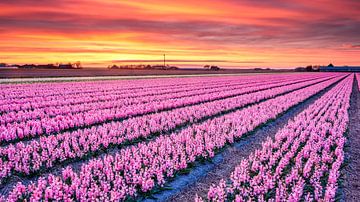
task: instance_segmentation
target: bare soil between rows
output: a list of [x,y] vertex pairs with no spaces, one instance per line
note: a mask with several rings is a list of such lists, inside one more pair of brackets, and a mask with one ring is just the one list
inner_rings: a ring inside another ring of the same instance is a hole
[[360,94],[357,81],[355,80],[352,93],[350,102],[349,117],[349,126],[347,136],[347,142],[345,150],[345,166],[342,172],[343,177],[342,181],[342,185],[340,187],[342,196],[340,201],[360,201]]
[[[206,197],[210,186],[213,184],[217,184],[221,179],[230,177],[231,173],[240,162],[241,160],[246,158],[253,152],[261,147],[261,143],[268,137],[273,138],[278,130],[284,126],[287,122],[298,114],[311,104],[318,98],[325,93],[325,91],[310,99],[298,106],[292,109],[277,119],[273,122],[257,131],[241,143],[236,144],[236,145],[225,150],[221,161],[212,166],[213,168],[196,181],[187,185],[186,187],[165,200],[173,202],[178,201],[193,201],[196,194],[202,197]],[[355,80],[353,87],[353,91],[351,96],[349,114],[350,121],[347,135],[348,141],[345,153],[346,158],[345,162],[345,166],[342,171],[342,176],[340,188],[340,201],[360,201],[360,93],[357,82]],[[163,201],[160,197],[157,201]]]
[[174,190],[168,190],[154,195],[154,199],[147,199],[146,201],[190,201],[194,201],[196,194],[202,197],[206,197],[209,187],[213,184],[217,184],[221,179],[228,178],[242,159],[248,158],[249,155],[257,149],[261,148],[261,145],[268,137],[273,138],[279,129],[285,126],[288,121],[300,113],[330,89],[336,85],[336,83],[300,104],[293,107],[274,120],[254,131],[254,133],[248,136],[243,138],[233,145],[227,148],[214,157],[213,161],[197,168],[190,172],[188,175],[180,176],[168,185],[170,187]]

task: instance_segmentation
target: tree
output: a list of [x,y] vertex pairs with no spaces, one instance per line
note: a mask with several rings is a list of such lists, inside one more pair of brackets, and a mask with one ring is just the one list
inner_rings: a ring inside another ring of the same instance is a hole
[[312,71],[313,70],[312,65],[310,65],[306,67],[306,71]]
[[82,68],[81,63],[82,62],[78,61],[74,63],[74,67],[79,69]]
[[220,67],[216,66],[212,66],[211,65],[210,70],[220,70]]

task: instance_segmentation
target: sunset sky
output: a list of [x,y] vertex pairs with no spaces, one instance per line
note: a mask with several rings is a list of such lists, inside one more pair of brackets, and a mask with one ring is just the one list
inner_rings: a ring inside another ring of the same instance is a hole
[[277,67],[282,68],[300,66],[311,64],[327,64],[331,62],[337,65],[360,65],[360,0],[340,0],[336,1],[322,0],[317,1],[301,0],[288,1],[276,0],[255,1],[251,0],[110,0],[0,0],[0,62],[13,63],[48,63],[81,61],[84,67],[105,67],[111,64],[160,63],[163,53],[167,55],[169,64],[185,67],[195,67],[207,64],[225,67]]

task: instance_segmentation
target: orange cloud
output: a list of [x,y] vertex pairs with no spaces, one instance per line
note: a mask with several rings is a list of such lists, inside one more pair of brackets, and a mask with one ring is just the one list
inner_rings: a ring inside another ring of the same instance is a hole
[[140,0],[136,1],[128,0],[119,1],[115,0],[61,0],[57,1],[43,0],[34,1],[20,0],[1,0],[0,6],[0,61],[10,63],[43,63],[81,60],[85,66],[105,66],[113,62],[156,63],[165,52],[172,64],[185,66],[200,65],[207,63],[231,67],[257,66],[272,67],[290,67],[307,64],[326,64],[330,62],[338,64],[358,65],[360,21],[360,3],[355,0],[322,0],[312,1],[298,0],[290,2],[279,0],[260,1],[244,0],[206,0],[190,1]]

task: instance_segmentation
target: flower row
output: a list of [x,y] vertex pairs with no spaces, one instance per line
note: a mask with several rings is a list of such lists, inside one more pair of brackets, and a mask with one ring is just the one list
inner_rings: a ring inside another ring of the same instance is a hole
[[243,160],[235,169],[228,184],[222,179],[218,185],[212,186],[208,193],[208,200],[213,201],[225,201],[229,200],[246,201],[334,201],[336,192],[338,186],[339,172],[340,167],[344,159],[344,146],[346,139],[344,135],[349,120],[348,111],[354,76],[351,75],[336,86],[298,115],[280,130],[276,134],[273,140],[270,138],[263,143],[261,148],[250,155],[248,159]]
[[[67,132],[40,138],[40,140],[34,140],[25,144],[21,142],[9,146],[5,148],[0,148],[0,158],[3,159],[0,168],[3,171],[0,176],[0,180],[14,173],[21,173],[27,175],[38,171],[43,168],[50,168],[56,163],[62,162],[71,159],[83,157],[91,152],[96,152],[105,150],[110,146],[119,145],[126,142],[141,138],[146,138],[153,134],[161,133],[178,128],[187,124],[196,122],[202,119],[226,112],[279,95],[316,83],[318,80],[314,80],[270,89],[253,93],[238,96],[222,100],[215,101],[193,106],[171,110],[153,114],[131,118],[120,122],[112,122],[98,126],[94,126],[88,129],[80,129],[73,132]],[[338,81],[342,77],[338,77],[306,88],[319,89]]]
[[[94,124],[99,124],[107,121],[111,121],[117,119],[125,119],[134,116],[142,115],[185,106],[203,103],[234,96],[266,89],[280,86],[289,85],[293,83],[298,83],[295,81],[288,81],[284,82],[276,83],[268,85],[258,85],[220,92],[178,98],[156,101],[150,101],[148,102],[142,101],[138,103],[127,105],[121,102],[109,103],[108,108],[102,109],[101,105],[90,110],[80,113],[61,115],[53,117],[46,117],[35,120],[30,120],[18,123],[16,122],[0,126],[0,142],[6,142],[12,140],[20,140],[24,138],[30,138],[41,135],[62,132],[60,131],[81,127],[90,126]],[[325,78],[317,79],[309,82],[319,82],[330,78]],[[135,100],[142,100],[140,99],[134,99],[134,102],[139,102]]]
[[[179,89],[175,88],[162,90],[158,89],[151,90],[144,92],[144,89],[129,92],[129,93],[120,92],[117,94],[103,95],[91,94],[90,96],[82,95],[78,98],[74,98],[73,102],[68,103],[69,100],[60,99],[63,101],[58,101],[50,102],[45,100],[40,103],[31,103],[31,107],[35,109],[27,110],[11,111],[0,115],[0,124],[3,125],[14,122],[20,122],[33,119],[38,119],[48,117],[53,117],[58,115],[71,114],[88,111],[94,109],[103,109],[113,107],[116,103],[116,106],[122,106],[162,100],[179,98],[193,96],[197,96],[212,93],[216,93],[228,90],[234,90],[246,87],[259,85],[260,83],[239,82],[235,84],[226,84],[219,86],[210,86],[206,87],[202,86],[195,86]],[[271,83],[267,81],[262,81],[263,86]],[[66,102],[66,104],[59,105],[59,102]],[[21,108],[27,108],[22,106],[21,106]]]
[[232,113],[197,124],[170,135],[162,135],[148,143],[142,142],[136,145],[121,149],[115,154],[109,154],[97,159],[93,159],[82,165],[79,172],[75,172],[69,166],[62,171],[62,175],[56,176],[52,175],[40,178],[37,182],[26,186],[20,183],[15,186],[7,198],[8,201],[25,200],[55,200],[68,201],[72,200],[81,201],[114,201],[123,200],[129,197],[133,197],[142,192],[147,192],[157,186],[163,186],[167,177],[173,177],[177,171],[184,169],[198,158],[212,158],[216,150],[225,146],[263,123],[275,118],[281,113],[293,106],[303,101],[328,86],[324,84],[298,90],[287,94],[273,98],[255,105],[236,111]]
[[[132,97],[177,92],[186,91],[194,89],[204,89],[206,85],[210,87],[231,85],[234,81],[230,80],[230,81],[219,82],[219,81],[213,83],[203,82],[198,83],[165,85],[152,85],[152,83],[144,82],[142,86],[131,87],[125,88],[128,86],[119,86],[121,83],[115,86],[109,86],[106,88],[95,91],[98,88],[92,89],[87,89],[82,92],[76,92],[76,90],[70,88],[65,91],[71,90],[71,93],[59,94],[48,96],[42,91],[38,92],[35,96],[27,98],[16,97],[4,100],[0,100],[0,112],[8,112],[24,110],[29,110],[46,107],[66,105],[86,103],[87,102],[104,101],[108,100],[110,96],[122,96],[118,98]],[[245,79],[243,80],[234,82],[236,83],[250,83],[249,79]],[[102,83],[94,83],[93,87],[101,86]],[[58,88],[52,91],[57,92]]]
[[[215,82],[211,77],[195,78],[182,78],[160,79],[152,79],[130,80],[118,80],[96,81],[69,82],[45,83],[17,84],[3,84],[2,87],[3,91],[0,92],[0,100],[5,100],[14,99],[18,102],[21,97],[21,99],[34,98],[39,96],[50,97],[59,95],[61,96],[66,95],[70,96],[76,94],[81,94],[102,91],[110,91],[122,89],[124,90],[127,89],[150,88],[165,87],[171,88],[180,84],[186,86],[196,85],[202,83],[207,84],[211,83],[224,82],[230,82],[238,79],[238,77],[218,77]],[[243,77],[246,79],[247,77]]]

